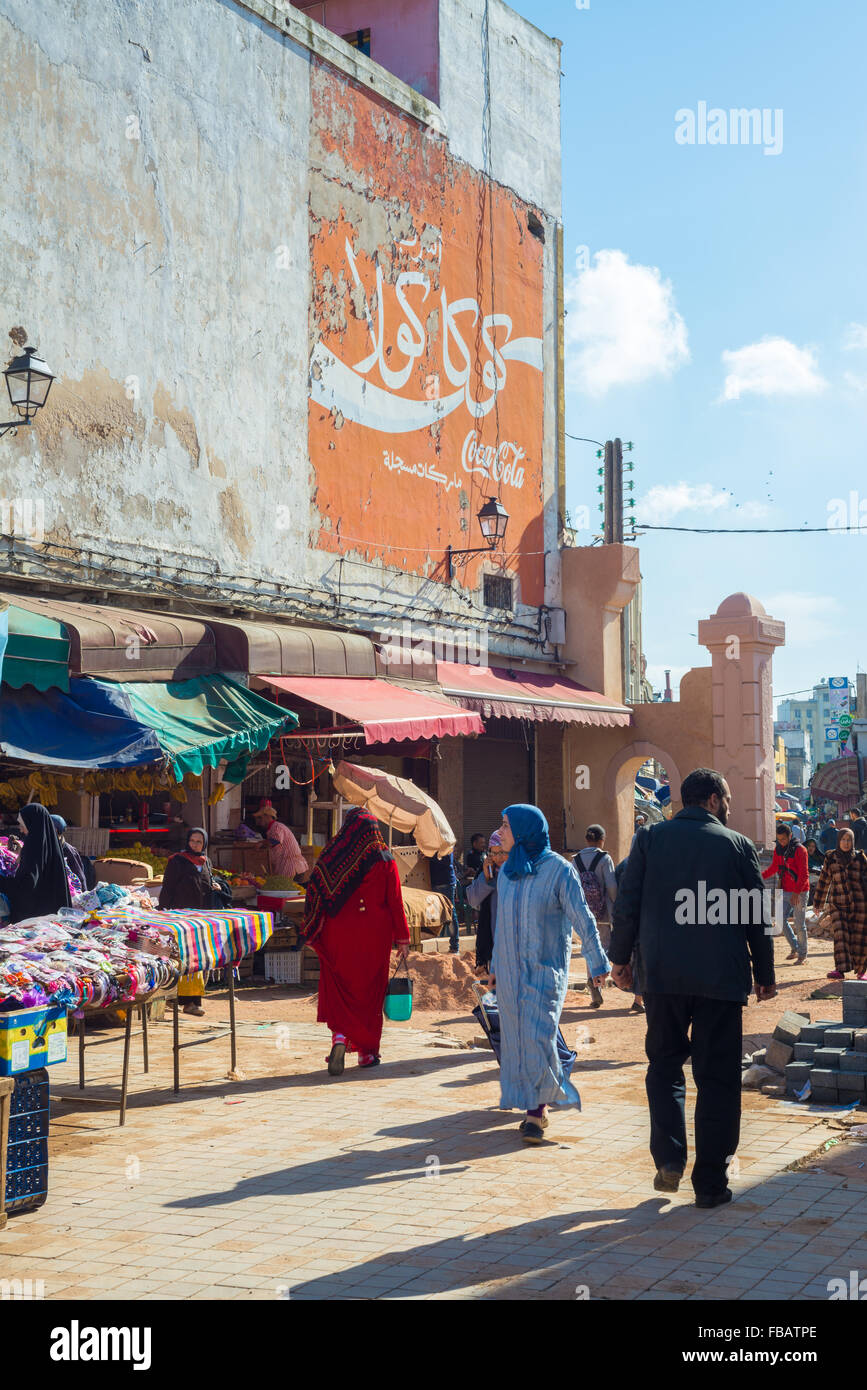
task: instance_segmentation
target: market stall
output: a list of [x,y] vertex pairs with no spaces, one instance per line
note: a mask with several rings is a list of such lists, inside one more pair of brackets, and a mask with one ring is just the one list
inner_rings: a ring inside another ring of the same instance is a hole
[[[75,1018],[79,1036],[79,1088],[85,1089],[84,1048],[114,1039],[85,1040],[87,1022],[120,1007],[126,1012],[120,1103],[120,1124],[125,1123],[133,1014],[139,1011],[146,1072],[149,1065],[146,1004],[165,997],[174,1007],[173,1032],[174,1092],[179,1090],[179,1057],[181,1049],[230,1036],[232,1070],[237,1064],[234,987],[234,969],[243,957],[262,948],[272,932],[272,914],[258,911],[183,913],[156,911],[146,894],[101,883],[93,892],[78,895],[72,908],[0,929],[0,1030],[4,1016],[61,1009]],[[196,971],[226,968],[229,977],[230,1027],[216,1036],[180,1043],[177,1012],[177,987],[180,977]],[[33,1061],[30,1035],[18,1039],[19,1055],[10,1054],[6,1072],[27,1070]],[[39,1059],[46,1064],[66,1059],[65,1026],[62,1053],[58,1044]]]

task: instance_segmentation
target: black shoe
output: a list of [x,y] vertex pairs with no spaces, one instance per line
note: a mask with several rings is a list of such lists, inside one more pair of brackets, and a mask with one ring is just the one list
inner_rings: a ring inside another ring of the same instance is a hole
[[345,1062],[345,1044],[341,1043],[335,1043],[332,1048],[327,1060],[329,1074],[333,1076],[339,1076],[343,1074]]
[[541,1145],[544,1141],[544,1133],[541,1125],[535,1122],[525,1121],[520,1127],[521,1136],[524,1143],[532,1145]]
[[695,1207],[706,1209],[713,1208],[726,1204],[732,1201],[733,1197],[731,1190],[727,1188],[724,1192],[716,1194],[705,1195],[697,1194],[695,1198]]
[[669,1192],[677,1192],[683,1175],[683,1171],[668,1167],[658,1169],[653,1181],[653,1186],[656,1191]]

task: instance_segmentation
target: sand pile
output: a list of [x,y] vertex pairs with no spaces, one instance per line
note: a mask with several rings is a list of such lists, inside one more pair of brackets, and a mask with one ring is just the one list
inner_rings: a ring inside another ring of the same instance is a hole
[[472,956],[439,953],[433,954],[411,952],[408,964],[414,982],[413,999],[414,1010],[452,1010],[469,1015],[476,1002],[469,986],[476,977],[470,963]]

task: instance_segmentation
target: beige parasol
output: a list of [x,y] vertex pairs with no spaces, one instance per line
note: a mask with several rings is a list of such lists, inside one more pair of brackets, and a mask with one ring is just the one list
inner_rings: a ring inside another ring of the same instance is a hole
[[421,851],[428,857],[444,857],[455,848],[456,838],[439,805],[427,794],[410,781],[379,770],[341,761],[333,777],[334,789],[346,800],[357,806],[363,806],[391,828],[413,835]]

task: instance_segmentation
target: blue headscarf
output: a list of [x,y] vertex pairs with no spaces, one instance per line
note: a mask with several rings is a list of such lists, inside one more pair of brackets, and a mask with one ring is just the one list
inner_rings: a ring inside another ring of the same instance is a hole
[[552,854],[547,819],[537,807],[526,804],[516,804],[505,808],[502,815],[507,818],[515,841],[503,870],[508,878],[514,879],[535,873],[539,863]]

